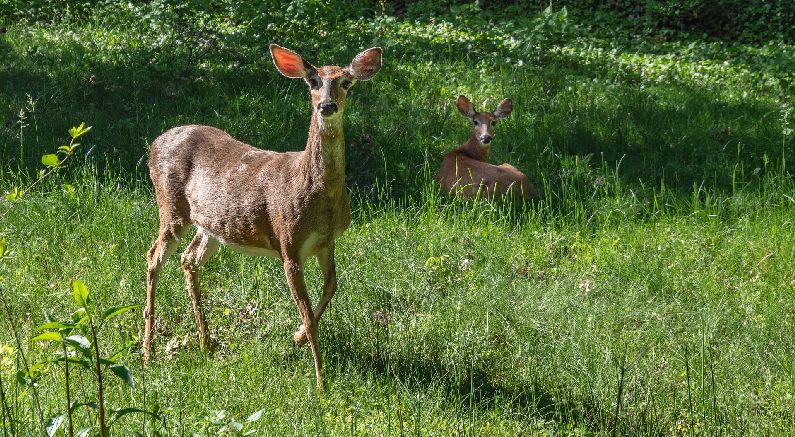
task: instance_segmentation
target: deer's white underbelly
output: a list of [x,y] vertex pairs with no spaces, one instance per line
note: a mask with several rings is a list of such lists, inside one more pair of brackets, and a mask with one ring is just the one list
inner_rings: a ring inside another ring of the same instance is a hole
[[244,254],[258,256],[265,256],[269,257],[280,258],[281,256],[278,251],[273,249],[253,246],[248,246],[235,243],[224,239],[201,227],[197,227],[199,232],[205,233],[205,234],[218,241],[225,246],[233,250]]

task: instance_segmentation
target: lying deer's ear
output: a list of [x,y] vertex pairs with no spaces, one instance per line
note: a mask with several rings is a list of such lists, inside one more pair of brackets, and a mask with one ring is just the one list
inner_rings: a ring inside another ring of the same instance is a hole
[[512,99],[507,98],[502,100],[492,114],[499,120],[509,116],[512,111]]
[[374,76],[380,69],[382,65],[382,49],[379,47],[373,47],[358,54],[347,68],[348,71],[354,79],[361,80],[368,80]]
[[315,69],[312,65],[304,60],[301,56],[294,52],[274,44],[270,44],[270,52],[276,67],[281,74],[289,78],[308,78]]
[[472,104],[468,98],[463,95],[459,95],[457,102],[457,106],[460,113],[466,117],[470,118],[475,115],[475,111]]

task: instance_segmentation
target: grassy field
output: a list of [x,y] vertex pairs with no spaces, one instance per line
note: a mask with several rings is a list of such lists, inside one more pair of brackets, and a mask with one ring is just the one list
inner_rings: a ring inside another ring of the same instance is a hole
[[[156,234],[157,214],[146,166],[149,143],[166,128],[183,123],[209,123],[259,147],[283,151],[303,148],[310,112],[305,85],[279,76],[266,51],[270,41],[295,49],[315,64],[345,63],[361,49],[380,44],[385,49],[383,70],[371,81],[357,84],[346,109],[347,170],[354,222],[336,245],[340,287],[320,328],[328,391],[316,393],[310,349],[293,347],[291,337],[299,323],[280,263],[221,250],[202,271],[206,315],[220,351],[208,358],[198,351],[190,304],[175,256],[166,265],[159,288],[155,363],[141,366],[142,311],[126,312],[101,332],[102,351],[120,350],[136,382],[133,388],[106,376],[105,401],[110,408],[137,408],[157,414],[127,414],[111,427],[112,434],[235,434],[235,421],[246,431],[271,435],[790,435],[795,433],[795,199],[793,125],[794,46],[779,42],[759,46],[694,40],[666,42],[588,32],[584,22],[532,29],[541,19],[485,16],[467,8],[434,20],[332,14],[322,7],[237,16],[123,5],[43,24],[12,20],[0,38],[0,192],[29,187],[42,167],[41,156],[68,142],[67,130],[83,121],[93,126],[67,167],[45,180],[16,202],[0,201],[0,235],[12,253],[0,261],[0,347],[2,435],[41,433],[48,419],[65,412],[63,365],[40,367],[36,386],[19,383],[16,374],[53,353],[51,344],[30,340],[47,319],[66,319],[75,309],[69,280],[83,279],[99,308],[144,303],[146,252]],[[466,140],[470,127],[453,106],[458,94],[468,94],[480,111],[512,96],[515,112],[497,126],[491,161],[514,163],[534,181],[545,200],[524,205],[465,202],[442,195],[431,181],[444,153]],[[90,372],[74,368],[70,389],[75,402],[96,402],[96,381]],[[75,410],[75,428],[96,427],[97,413],[90,406]],[[316,262],[309,263],[308,284],[315,294],[321,281]]]

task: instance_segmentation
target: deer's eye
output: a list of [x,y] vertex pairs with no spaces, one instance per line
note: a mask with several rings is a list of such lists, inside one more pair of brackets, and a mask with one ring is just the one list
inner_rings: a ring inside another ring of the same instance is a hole
[[478,126],[480,124],[478,120],[471,120],[473,121],[473,125],[476,126]]
[[347,79],[343,79],[341,83],[341,87],[346,90],[349,89],[352,84],[352,81]]
[[315,76],[313,76],[308,79],[307,78],[307,82],[312,89],[316,89],[320,88],[321,84],[320,79]]
[[496,126],[497,122],[495,121],[491,121],[491,126]]

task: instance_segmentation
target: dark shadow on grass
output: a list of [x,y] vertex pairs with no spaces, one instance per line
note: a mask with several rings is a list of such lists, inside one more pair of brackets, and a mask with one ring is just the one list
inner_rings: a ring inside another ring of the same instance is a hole
[[535,419],[553,420],[561,424],[579,424],[588,423],[593,430],[604,430],[604,424],[598,423],[598,418],[606,414],[588,400],[563,398],[537,383],[530,382],[533,375],[522,375],[515,378],[515,383],[500,382],[493,370],[486,367],[477,366],[457,372],[445,367],[438,362],[427,359],[418,354],[414,355],[389,353],[389,344],[382,338],[380,346],[376,344],[376,349],[364,350],[354,345],[352,333],[344,333],[337,329],[326,329],[323,334],[324,365],[326,369],[327,378],[333,378],[328,369],[352,369],[362,375],[377,375],[388,385],[402,386],[411,391],[420,392],[439,386],[450,391],[452,408],[459,408],[465,416],[474,411],[485,414],[490,408],[507,403],[515,414],[526,419],[529,424]]

